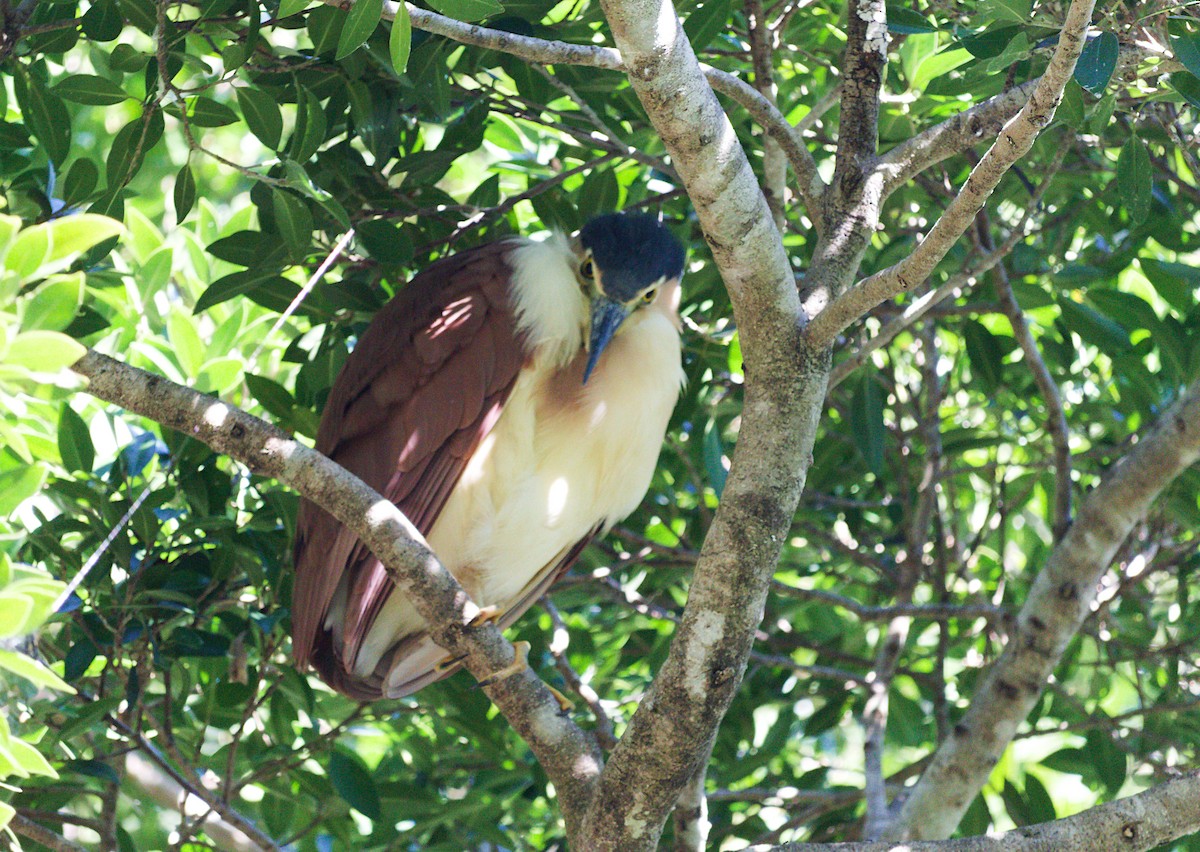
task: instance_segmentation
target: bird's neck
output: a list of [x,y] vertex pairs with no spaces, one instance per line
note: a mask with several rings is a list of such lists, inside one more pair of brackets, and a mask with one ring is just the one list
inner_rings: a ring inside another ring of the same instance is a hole
[[556,232],[544,241],[520,240],[507,257],[512,270],[511,293],[519,330],[525,335],[530,350],[546,356],[561,364],[569,362],[583,346],[585,329],[588,319],[588,303],[576,278],[575,257],[565,236]]

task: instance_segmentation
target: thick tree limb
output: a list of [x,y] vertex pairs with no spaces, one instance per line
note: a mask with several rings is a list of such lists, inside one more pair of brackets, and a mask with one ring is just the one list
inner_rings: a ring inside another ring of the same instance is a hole
[[879,158],[878,168],[885,173],[884,190],[885,197],[926,169],[995,135],[1027,102],[1039,82],[1034,80],[1005,91],[934,126],[894,147]]
[[[774,40],[776,34],[771,31],[767,24],[763,0],[746,0],[745,7],[748,23],[749,37],[755,88],[772,103],[776,102],[777,88],[775,82],[773,66]],[[784,228],[787,164],[781,148],[772,135],[767,134],[763,140],[762,164],[763,174],[763,191],[777,228],[783,233]]]
[[1195,772],[1158,785],[1136,795],[1095,807],[1064,819],[1017,829],[996,835],[937,841],[911,842],[875,842],[820,844],[796,843],[772,847],[750,847],[757,852],[1050,852],[1113,852],[1143,852],[1200,830],[1200,773]]
[[257,852],[261,850],[279,850],[280,846],[272,842],[269,846],[261,840],[256,841],[238,827],[227,822],[206,803],[206,799],[198,796],[150,760],[136,751],[130,751],[125,758],[125,776],[143,793],[148,797],[155,807],[167,812],[178,812],[182,817],[200,818],[200,829],[206,834],[223,850],[230,852]]
[[752,169],[683,32],[673,6],[665,0],[607,0],[603,5],[633,87],[665,145],[688,192],[731,297],[747,367],[746,399],[739,441],[723,497],[695,570],[687,607],[668,656],[605,768],[583,835],[588,850],[654,850],[662,826],[683,786],[707,757],[707,749],[741,679],[774,569],[807,472],[824,388],[829,353],[808,351],[802,344],[799,302],[791,268]]
[[1037,136],[1051,121],[1082,49],[1095,0],[1073,0],[1060,33],[1058,45],[1043,76],[1038,82],[1028,102],[1004,128],[999,137],[973,170],[957,196],[952,200],[919,247],[897,264],[868,277],[838,298],[815,318],[809,330],[814,346],[829,345],[844,328],[880,303],[922,283],[968,227],[989,196],[1013,164],[1028,152]]
[[853,0],[849,5],[838,147],[834,181],[835,186],[848,181],[860,183],[866,167],[874,161],[877,149],[879,100],[890,37],[888,33],[884,0]]
[[9,826],[14,832],[38,843],[55,852],[86,852],[85,848],[46,828],[17,812],[11,819]]
[[970,708],[941,747],[908,798],[888,835],[889,840],[948,837],[1044,690],[1055,665],[1091,610],[1098,582],[1132,528],[1145,517],[1155,497],[1181,473],[1200,458],[1200,385],[1197,381],[1082,502],[1077,519],[1064,538],[1059,541],[1029,592],[1006,648],[975,692]]
[[[89,393],[173,428],[248,466],[252,472],[279,479],[331,513],[356,534],[387,567],[391,578],[427,622],[434,641],[464,660],[466,667],[480,680],[514,662],[512,646],[492,622],[471,623],[480,610],[426,546],[420,534],[394,505],[325,456],[293,440],[274,427],[234,407],[91,350],[71,368],[89,379]],[[569,827],[583,810],[603,762],[595,739],[562,715],[553,694],[529,669],[484,688],[516,730],[528,742],[555,785]]]

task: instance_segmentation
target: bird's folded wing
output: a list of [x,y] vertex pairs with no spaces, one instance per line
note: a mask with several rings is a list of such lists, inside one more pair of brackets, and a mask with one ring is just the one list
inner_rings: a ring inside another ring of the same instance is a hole
[[[315,446],[393,501],[424,535],[428,533],[472,453],[496,422],[526,356],[509,299],[510,270],[504,259],[515,244],[509,240],[462,252],[434,264],[411,281],[374,319],[348,358],[328,397]],[[312,663],[330,683],[344,685],[358,647],[391,589],[384,569],[336,519],[304,500],[298,516],[294,558],[296,573],[292,610],[293,653],[298,664]],[[332,598],[348,571],[345,614],[336,640],[324,627]]]
[[[411,636],[397,646],[390,656],[390,663],[385,661],[378,676],[387,678],[382,684],[383,694],[391,698],[399,698],[416,692],[428,685],[457,671],[461,666],[461,662],[447,665],[449,654],[434,643],[427,633],[422,631]],[[541,569],[518,594],[514,601],[505,603],[497,624],[502,630],[512,625],[568,570],[601,529],[598,525],[572,546],[565,548]]]

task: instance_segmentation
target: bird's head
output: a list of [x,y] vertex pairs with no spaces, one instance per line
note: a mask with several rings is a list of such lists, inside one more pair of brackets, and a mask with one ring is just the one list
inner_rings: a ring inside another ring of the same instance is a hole
[[586,383],[603,351],[627,317],[636,310],[655,301],[665,284],[682,276],[685,255],[682,245],[655,216],[638,213],[614,213],[596,217],[588,221],[579,233],[579,278],[590,303],[590,326],[588,334],[588,358],[583,378]]

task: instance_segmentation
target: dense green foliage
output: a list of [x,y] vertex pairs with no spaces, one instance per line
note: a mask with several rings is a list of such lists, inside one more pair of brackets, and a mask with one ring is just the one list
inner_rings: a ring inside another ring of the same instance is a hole
[[[687,383],[648,499],[621,529],[589,551],[551,598],[563,621],[537,606],[512,630],[532,643],[535,670],[565,691],[568,666],[596,691],[618,734],[664,655],[736,441],[744,375],[730,304],[663,149],[620,73],[561,65],[548,69],[382,21],[380,0],[343,8],[275,0],[29,0],[2,6],[0,160],[0,402],[0,561],[39,566],[64,582],[103,552],[65,609],[22,650],[49,662],[78,693],[70,696],[7,680],[7,724],[48,758],[59,779],[28,778],[4,801],[26,815],[69,814],[45,824],[82,842],[136,850],[204,847],[204,831],[165,808],[158,814],[123,769],[126,751],[140,751],[173,767],[189,785],[241,813],[276,843],[300,849],[543,849],[562,839],[551,787],[524,745],[464,673],[402,701],[356,706],[288,665],[289,546],[297,498],[179,433],[89,399],[64,367],[79,353],[67,337],[236,404],[311,439],[324,395],[356,334],[410,273],[441,254],[511,233],[577,227],[592,213],[635,206],[661,212],[691,248],[684,304]],[[1046,402],[1018,345],[995,275],[985,275],[908,327],[832,391],[813,467],[746,680],[720,733],[709,774],[714,849],[788,837],[847,838],[862,812],[861,712],[883,620],[870,608],[904,599],[973,609],[915,619],[892,687],[885,770],[904,780],[952,726],[1052,545],[1056,472]],[[1152,2],[1106,5],[1056,119],[928,286],[946,282],[1020,227],[1029,230],[1001,264],[1061,395],[1070,434],[1072,491],[1078,500],[1200,368],[1197,124],[1200,102],[1200,29],[1191,8]],[[1198,756],[1200,471],[1175,484],[1125,547],[1091,616],[1034,714],[960,828],[966,833],[1051,819],[1134,790]],[[881,151],[1042,71],[1061,8],[1015,0],[896,7],[881,122]],[[837,83],[844,5],[770,6],[780,45],[774,57],[780,108],[793,123],[826,100]],[[894,193],[861,273],[887,267],[913,248],[990,140]],[[577,43],[606,43],[598,4],[443,0],[434,9],[496,28]],[[701,60],[750,77],[742,4],[708,0],[679,7]],[[803,211],[789,209],[785,239],[800,281],[814,243]],[[850,330],[839,359],[898,316],[926,287]],[[836,107],[814,123],[808,145],[827,174],[837,133]],[[293,312],[283,312],[350,227],[354,241]],[[755,164],[762,159],[761,134],[738,105],[726,107]],[[586,701],[574,715],[595,724]]]

